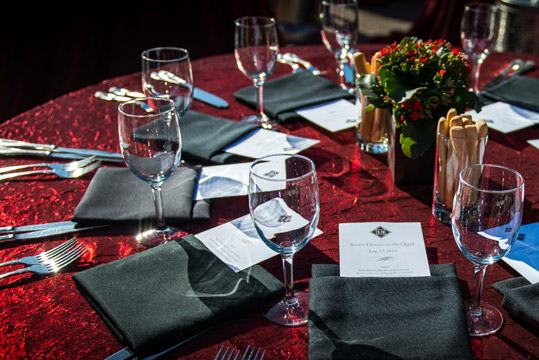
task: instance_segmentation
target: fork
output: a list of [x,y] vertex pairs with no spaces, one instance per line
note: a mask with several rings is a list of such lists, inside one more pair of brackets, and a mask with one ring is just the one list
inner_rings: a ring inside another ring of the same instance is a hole
[[0,275],[0,279],[10,276],[27,272],[31,272],[39,274],[46,275],[56,273],[61,269],[70,264],[82,256],[87,250],[86,246],[82,243],[81,243],[59,257],[53,260],[49,260],[39,264],[33,265]]
[[[249,351],[250,345],[248,345],[243,356],[240,360],[257,360],[259,354],[262,349],[260,348],[257,349],[255,347],[251,347],[251,350],[250,354]],[[233,349],[227,348],[220,359],[221,360],[231,360],[233,355],[234,355],[235,349]],[[219,360],[219,357],[223,349],[222,345],[214,360]],[[240,350],[238,350],[235,357],[234,356],[233,360],[237,360],[239,355],[240,355]],[[263,360],[266,350],[263,350],[263,351],[259,360]],[[228,357],[226,357],[228,353],[229,349],[231,351]],[[254,354],[254,359],[253,357]],[[256,349],[256,353],[255,352]]]
[[60,257],[67,251],[68,251],[77,245],[77,239],[74,237],[69,240],[49,250],[34,256],[29,256],[5,262],[0,264],[0,266],[14,265],[15,264],[32,265],[42,264],[48,261],[53,260],[58,257]]
[[96,160],[96,156],[91,156],[81,160],[75,161],[68,163],[61,163],[63,164],[55,163],[44,163],[30,164],[11,166],[0,168],[0,174],[10,172],[17,170],[28,168],[41,167],[48,167],[52,169],[70,170],[86,166],[86,165],[90,164]]
[[82,167],[67,170],[59,168],[39,170],[35,170],[20,172],[11,173],[0,175],[0,181],[16,177],[23,176],[39,174],[54,174],[62,178],[76,178],[86,174],[94,170],[100,166],[101,161],[95,161],[89,165]]

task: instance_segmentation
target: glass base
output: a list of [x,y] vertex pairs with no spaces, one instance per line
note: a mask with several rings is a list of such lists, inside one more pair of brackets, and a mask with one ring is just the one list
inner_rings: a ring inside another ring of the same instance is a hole
[[443,223],[448,224],[452,223],[451,222],[451,215],[452,217],[451,211],[446,209],[442,207],[440,207],[435,204],[434,203],[432,213],[434,217]]
[[358,140],[357,142],[358,146],[363,152],[375,154],[387,153],[388,151],[388,144],[386,143],[371,143]]
[[268,309],[263,309],[263,316],[270,321],[278,325],[291,326],[298,326],[307,324],[308,320],[309,307],[308,298],[308,293],[301,291],[295,291],[294,293],[296,301],[295,301],[290,304],[286,303],[282,300]]
[[263,117],[259,115],[249,115],[251,116],[246,116],[242,118],[241,122],[248,123],[252,123],[261,125],[263,129],[272,129],[276,127],[277,126],[277,122],[273,120],[268,117],[267,116]]
[[485,302],[481,301],[480,304],[481,311],[478,315],[472,312],[469,304],[470,300],[465,303],[469,335],[477,337],[490,335],[498,331],[503,324],[504,320],[500,311],[495,307]]
[[178,229],[171,227],[167,227],[163,229],[151,229],[138,234],[135,239],[141,244],[148,247],[154,247],[170,241],[175,240],[187,235],[187,233],[179,231]]

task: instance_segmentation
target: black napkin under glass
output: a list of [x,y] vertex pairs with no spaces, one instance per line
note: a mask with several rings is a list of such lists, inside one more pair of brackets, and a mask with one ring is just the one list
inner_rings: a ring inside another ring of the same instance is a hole
[[504,81],[481,93],[480,96],[484,103],[489,103],[493,101],[500,101],[521,107],[532,111],[539,112],[539,103],[537,100],[537,95],[539,92],[539,79],[532,78],[523,76],[515,75]]
[[[113,222],[128,222],[152,221],[156,218],[155,207],[150,184],[138,178],[127,168],[110,168],[99,168],[89,185],[82,199],[74,211],[73,220],[80,223],[88,223],[109,224]],[[165,218],[167,223],[180,223],[188,221],[202,221],[210,219],[210,200],[193,201],[198,179],[198,169],[181,166],[164,182],[162,190]]]
[[79,290],[109,327],[122,344],[139,354],[146,353],[193,335],[216,324],[220,321],[256,309],[267,301],[280,298],[284,290],[283,284],[257,264],[237,274],[214,255],[194,236],[190,235],[177,241],[172,241],[131,256],[75,274],[73,278]]
[[431,277],[377,278],[353,278],[339,277],[339,265],[313,265],[310,287],[309,337],[309,359],[452,359],[473,359],[468,335],[465,311],[454,264],[430,265]]
[[508,312],[510,316],[538,330],[539,330],[539,283],[531,284],[525,277],[517,277],[498,282],[492,285],[492,287],[504,295],[502,305]]
[[[324,77],[314,75],[308,71],[303,71],[287,75],[265,82],[263,89],[263,103],[264,111],[270,118],[284,121],[302,119],[294,110],[334,100],[341,99],[354,98],[354,96],[340,88],[337,84]],[[252,86],[240,90],[233,95],[238,99],[254,108],[256,107],[256,88]]]

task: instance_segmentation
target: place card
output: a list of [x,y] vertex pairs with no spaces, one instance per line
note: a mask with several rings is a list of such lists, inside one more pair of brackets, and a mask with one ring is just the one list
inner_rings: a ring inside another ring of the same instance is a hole
[[501,102],[496,102],[482,107],[482,110],[478,113],[473,110],[466,112],[472,116],[473,120],[476,121],[480,118],[484,120],[488,125],[488,127],[494,129],[503,133],[507,133],[529,127],[535,124],[539,123],[539,113],[516,106]]
[[206,166],[202,167],[199,176],[197,188],[195,193],[194,200],[226,197],[248,195],[249,172],[250,162],[244,163],[226,165]]
[[225,152],[246,157],[257,158],[273,154],[295,154],[317,144],[319,140],[310,139],[286,134],[274,131],[263,129],[258,129],[253,131],[235,143],[224,149]]
[[368,223],[351,223],[339,224],[340,276],[345,277],[397,277],[430,276],[430,271],[421,227],[420,223],[366,222]]
[[[271,250],[259,237],[254,227],[253,223],[249,214],[195,235],[210,251],[236,272],[241,271],[249,267],[279,254]],[[313,237],[319,236],[322,232],[317,229]]]
[[539,223],[533,223],[521,227],[516,239],[510,251],[501,259],[517,271],[529,281],[532,283],[539,283]]
[[539,149],[539,139],[535,139],[533,140],[528,140],[527,142],[531,145],[538,149]]
[[331,132],[335,132],[350,128],[355,127],[357,122],[357,114],[356,105],[344,99],[337,100],[315,105],[295,110],[297,114],[319,126]]

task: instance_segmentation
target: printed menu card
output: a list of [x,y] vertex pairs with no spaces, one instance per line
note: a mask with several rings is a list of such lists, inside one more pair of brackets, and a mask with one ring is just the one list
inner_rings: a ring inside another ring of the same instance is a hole
[[420,223],[366,222],[368,223],[349,223],[339,224],[340,277],[412,277],[431,276],[423,236]]

